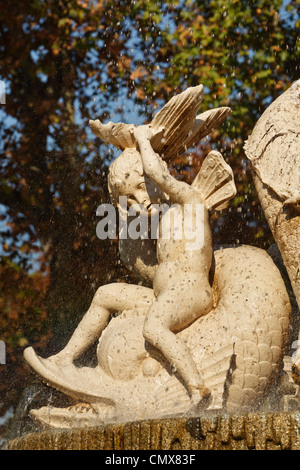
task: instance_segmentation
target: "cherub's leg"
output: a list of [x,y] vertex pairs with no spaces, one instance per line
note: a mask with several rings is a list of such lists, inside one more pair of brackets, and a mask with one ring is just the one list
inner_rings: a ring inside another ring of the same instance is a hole
[[183,380],[194,404],[199,403],[203,397],[208,395],[209,391],[205,388],[202,377],[198,370],[188,347],[175,333],[189,325],[193,321],[212,310],[212,296],[211,289],[207,281],[200,282],[192,282],[190,278],[177,285],[173,286],[172,290],[167,290],[161,293],[151,306],[147,314],[144,326],[143,333],[146,340],[155,347],[160,350],[174,370],[176,370]]
[[119,283],[113,283],[100,287],[95,294],[90,307],[82,319],[65,348],[55,356],[51,356],[48,360],[65,364],[70,363],[80,356],[90,346],[98,339],[105,328],[110,317],[111,313],[115,313],[138,308],[149,307],[153,300],[154,294],[152,289],[141,286]]

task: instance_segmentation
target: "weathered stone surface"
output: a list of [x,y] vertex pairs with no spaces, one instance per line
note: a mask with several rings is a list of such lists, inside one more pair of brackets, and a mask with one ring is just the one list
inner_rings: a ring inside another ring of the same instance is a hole
[[300,132],[300,80],[298,80],[284,93],[271,104],[262,115],[258,121],[245,145],[245,151],[248,158],[251,162],[254,174],[254,181],[260,201],[270,228],[277,243],[290,278],[294,292],[300,308],[300,196],[300,161],[299,154]]

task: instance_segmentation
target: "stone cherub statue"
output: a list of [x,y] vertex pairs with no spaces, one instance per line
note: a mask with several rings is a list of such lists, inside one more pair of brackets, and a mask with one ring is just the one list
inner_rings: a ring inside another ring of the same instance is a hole
[[[196,187],[177,180],[171,176],[167,168],[161,163],[160,158],[153,150],[150,141],[153,135],[149,126],[141,126],[134,131],[134,135],[137,141],[144,172],[155,184],[164,195],[164,199],[176,204],[172,209],[173,220],[173,227],[169,231],[170,237],[164,239],[158,236],[158,246],[157,250],[158,266],[154,278],[153,285],[155,298],[146,315],[143,333],[146,340],[161,351],[170,364],[176,369],[186,385],[191,397],[192,404],[197,406],[202,398],[209,395],[209,391],[205,386],[187,345],[173,333],[183,329],[196,319],[210,311],[213,305],[213,298],[212,289],[209,282],[209,276],[212,260],[212,238],[210,230],[208,212],[206,207],[200,225],[197,221],[197,208],[204,206],[204,200]],[[185,236],[185,230],[180,239],[176,241],[176,228],[178,224],[178,219],[183,226],[195,226],[198,231],[204,231],[204,242],[192,244],[190,239]],[[190,205],[191,213],[188,218],[185,209],[185,205]],[[170,216],[168,212],[162,216],[162,224],[166,217],[170,217],[167,223],[171,224]]]
[[[153,289],[141,285],[113,284],[102,286],[97,290],[91,305],[63,351],[47,359],[39,358],[31,347],[25,350],[25,357],[38,374],[51,385],[77,400],[90,404],[83,415],[78,409],[42,409],[32,412],[38,420],[52,427],[64,427],[170,416],[176,414],[195,412],[200,404],[210,408],[231,411],[252,409],[268,391],[276,374],[280,371],[289,327],[290,303],[281,275],[271,259],[263,250],[245,246],[221,249],[213,252],[208,213],[210,209],[223,209],[236,192],[231,170],[218,152],[213,151],[206,157],[199,173],[192,185],[177,181],[169,173],[165,162],[192,145],[222,122],[230,112],[230,108],[219,108],[196,116],[203,94],[203,87],[199,85],[172,98],[154,118],[149,126],[136,127],[120,123],[103,125],[100,121],[91,121],[92,131],[104,140],[122,148],[123,152],[111,165],[109,175],[109,190],[116,203],[119,196],[127,196],[128,206],[138,203],[142,205],[149,217],[157,204],[167,203],[170,209],[162,215],[160,228],[168,216],[169,238],[158,236],[158,240],[151,240],[146,249],[143,240],[122,240],[121,254],[125,262],[131,261],[141,278],[153,281]],[[76,367],[73,362],[93,343],[99,339],[97,352],[98,364],[96,368]],[[194,246],[189,236],[175,237],[179,225],[175,223],[178,218],[190,227],[205,231],[200,246]],[[184,205],[190,205],[191,212],[181,219]],[[197,225],[197,207],[203,208],[200,219],[201,223]],[[130,251],[136,246],[135,257]],[[156,251],[151,247],[156,241]]]

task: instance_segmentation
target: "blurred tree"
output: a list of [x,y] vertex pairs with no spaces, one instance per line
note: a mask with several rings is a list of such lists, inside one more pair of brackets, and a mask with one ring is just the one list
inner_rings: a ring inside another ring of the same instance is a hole
[[[41,266],[41,271],[48,267],[50,275],[50,285],[46,303],[57,334],[60,330],[60,315],[69,321],[74,317],[74,325],[78,320],[75,314],[81,313],[96,287],[106,281],[108,275],[114,276],[114,247],[107,243],[100,243],[96,236],[96,207],[107,198],[105,180],[106,170],[104,153],[99,158],[99,145],[91,135],[87,137],[87,119],[95,112],[94,95],[99,95],[98,109],[100,118],[105,118],[120,89],[119,84],[123,71],[127,68],[125,15],[120,8],[112,15],[112,2],[58,1],[34,1],[21,4],[17,2],[1,2],[2,20],[0,27],[1,47],[0,73],[8,85],[8,96],[1,131],[3,155],[0,170],[0,202],[6,206],[9,219],[9,229],[2,235],[9,237],[10,242],[6,244],[8,254],[13,260],[21,257],[25,270],[28,266],[28,257],[21,256],[32,249],[42,251],[44,262]],[[124,1],[128,17],[128,5]]]
[[[174,94],[188,87],[203,83],[206,91],[202,110],[229,104],[233,111],[229,120],[189,154],[181,156],[174,161],[172,170],[178,177],[192,181],[205,155],[213,146],[221,150],[235,171],[238,194],[227,212],[212,216],[216,243],[251,243],[267,247],[272,240],[255,195],[247,162],[243,152],[243,144],[264,109],[299,76],[300,53],[299,22],[300,1],[262,0],[247,2],[243,0],[164,0],[30,0],[26,2],[0,1],[1,12],[0,37],[0,77],[7,86],[6,104],[0,107],[1,125],[0,202],[4,207],[5,230],[0,224],[3,251],[2,268],[7,284],[15,287],[10,295],[18,297],[27,274],[33,270],[44,274],[42,287],[35,286],[36,297],[24,294],[29,304],[16,303],[23,320],[17,315],[13,321],[20,326],[25,319],[33,329],[36,321],[51,323],[58,346],[67,339],[63,321],[70,333],[87,306],[96,287],[113,279],[126,279],[127,274],[116,261],[116,243],[98,240],[96,236],[96,207],[107,199],[106,184],[107,164],[114,154],[90,133],[87,118],[135,120],[141,122],[145,121]],[[39,340],[26,328],[10,324],[1,306],[0,336],[15,338],[15,327],[22,332],[22,343]],[[0,293],[7,310],[8,290],[3,288]],[[16,263],[22,270],[22,283],[16,272]],[[38,321],[37,301],[41,306],[41,315]],[[8,270],[7,259],[12,263]],[[29,276],[26,282],[33,283]]]

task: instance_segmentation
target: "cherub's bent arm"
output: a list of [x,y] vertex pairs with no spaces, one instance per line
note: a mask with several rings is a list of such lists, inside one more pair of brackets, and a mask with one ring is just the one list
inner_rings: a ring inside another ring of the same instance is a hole
[[179,203],[185,203],[190,202],[193,192],[193,191],[189,185],[183,182],[178,181],[173,177],[170,174],[160,161],[160,157],[155,152],[150,144],[151,132],[148,126],[141,126],[135,130],[135,136],[138,143],[144,170],[148,177],[152,179],[161,190],[169,196],[172,201]]

